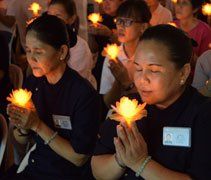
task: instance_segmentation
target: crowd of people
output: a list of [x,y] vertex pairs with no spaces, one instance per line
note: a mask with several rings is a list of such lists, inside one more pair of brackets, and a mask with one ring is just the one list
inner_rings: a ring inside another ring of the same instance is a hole
[[[6,119],[9,127],[13,126],[10,132],[17,143],[25,147],[33,146],[33,150],[29,154],[26,167],[17,171],[19,163],[5,169],[7,160],[1,166],[0,179],[5,180],[36,180],[40,179],[65,180],[131,180],[136,179],[157,180],[206,180],[211,178],[211,147],[209,143],[209,131],[211,127],[211,59],[211,30],[209,18],[202,14],[202,6],[210,1],[202,0],[179,0],[175,2],[168,0],[104,0],[100,3],[83,0],[0,0],[0,9],[0,112]],[[110,108],[124,96],[137,100],[139,104],[146,103],[147,116],[131,122],[130,126],[126,121],[118,122],[110,119],[110,114],[114,113]],[[27,107],[5,100],[15,87],[12,83],[9,69],[10,63],[20,67],[23,75],[23,88],[33,93]],[[114,60],[105,52],[108,44],[118,44],[119,53]],[[102,16],[102,20],[95,24],[88,20],[87,15],[96,11]],[[35,2],[39,4],[40,8],[35,16],[30,6]],[[9,158],[20,155],[11,151],[11,155],[4,157]],[[8,149],[15,146],[8,139]],[[92,11],[86,7],[93,7]]]

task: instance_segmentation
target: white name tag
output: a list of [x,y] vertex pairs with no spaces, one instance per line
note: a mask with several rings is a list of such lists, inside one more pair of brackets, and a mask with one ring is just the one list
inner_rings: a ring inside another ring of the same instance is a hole
[[191,128],[177,127],[164,127],[163,130],[163,145],[168,146],[174,146],[187,147],[191,147]]
[[53,115],[54,126],[57,128],[66,129],[71,130],[72,128],[70,116],[57,115]]

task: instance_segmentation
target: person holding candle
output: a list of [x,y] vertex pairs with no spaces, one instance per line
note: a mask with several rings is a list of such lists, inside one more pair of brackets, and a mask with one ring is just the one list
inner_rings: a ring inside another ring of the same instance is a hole
[[48,8],[48,14],[57,16],[58,17],[65,21],[66,24],[68,25],[69,35],[71,39],[75,39],[71,43],[70,53],[70,57],[67,63],[71,68],[77,71],[80,75],[88,80],[92,84],[94,88],[97,88],[97,86],[95,78],[92,74],[92,69],[94,65],[94,63],[91,52],[89,48],[88,44],[85,40],[78,36],[74,33],[74,24],[76,20],[77,14],[76,6],[74,1],[72,0],[51,0],[51,1]]
[[97,88],[99,92],[101,77],[103,64],[105,57],[101,54],[104,48],[109,43],[115,43],[119,44],[119,42],[117,36],[116,26],[115,22],[116,14],[118,7],[126,0],[103,0],[102,4],[103,14],[102,12],[102,17],[103,21],[95,25],[91,23],[90,24],[88,28],[88,40],[89,46],[96,62],[96,64],[93,70],[93,73],[96,79],[97,83]]
[[[175,11],[177,20],[173,21],[176,25],[184,31],[188,33],[188,35],[192,38],[197,42],[198,46],[193,48],[193,51],[195,56],[194,60],[196,61],[199,56],[204,52],[209,49],[210,49],[209,44],[211,41],[211,29],[207,24],[200,20],[196,18],[197,13],[200,11],[204,0],[178,0],[176,4],[175,5]],[[195,67],[195,62],[194,65]]]
[[[211,145],[208,143],[210,138],[211,116],[211,100],[201,94],[194,88],[187,84],[187,80],[190,73],[190,62],[192,54],[192,46],[190,38],[181,29],[168,25],[159,25],[148,28],[141,37],[137,48],[134,62],[135,66],[134,80],[139,94],[135,94],[128,96],[132,99],[136,98],[141,102],[146,102],[147,117],[142,118],[141,120],[131,121],[131,128],[123,121],[120,125],[118,122],[109,120],[105,121],[104,126],[99,136],[100,138],[95,150],[95,154],[92,158],[91,163],[93,173],[96,179],[112,180],[121,178],[125,180],[142,179],[152,180],[156,179],[163,180],[188,180],[195,179],[206,180],[210,178],[211,162]],[[171,134],[171,143],[166,143],[168,134]]]
[[100,93],[103,97],[104,102],[108,108],[124,93],[129,93],[135,89],[133,78],[134,68],[134,57],[136,48],[140,37],[145,30],[149,25],[149,23],[151,16],[149,9],[144,1],[140,0],[133,1],[127,1],[121,4],[117,11],[117,23],[116,21],[117,26],[118,38],[122,44],[119,48],[119,54],[114,62],[108,55],[105,59],[103,66],[102,77],[101,75]]
[[53,180],[64,179],[78,180],[87,177],[91,179],[91,171],[87,171],[89,166],[89,158],[93,151],[95,145],[99,123],[99,98],[97,93],[90,83],[85,79],[81,77],[78,73],[67,66],[66,61],[69,57],[69,39],[66,25],[62,20],[55,16],[49,15],[43,15],[34,20],[27,28],[26,35],[26,49],[27,59],[32,69],[33,75],[27,79],[23,88],[27,88],[27,90],[32,92],[31,105],[22,107],[14,104],[9,104],[7,110],[10,119],[17,127],[14,131],[14,135],[17,141],[22,144],[26,144],[32,137],[36,143],[36,149],[30,154],[27,166],[23,172],[16,175],[10,179],[31,179],[35,180],[42,179],[49,179]]

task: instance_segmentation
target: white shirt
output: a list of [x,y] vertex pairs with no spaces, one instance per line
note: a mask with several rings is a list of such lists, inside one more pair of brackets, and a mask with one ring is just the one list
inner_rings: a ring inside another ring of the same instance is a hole
[[27,24],[27,22],[33,18],[34,17],[33,12],[32,10],[29,10],[30,7],[33,2],[39,3],[39,4],[42,8],[42,9],[38,11],[38,12],[40,16],[43,12],[47,11],[48,4],[48,0],[11,0],[11,2],[8,6],[7,13],[7,15],[14,16],[16,20],[16,24],[17,24],[20,36],[21,43],[24,49],[25,49],[25,32]]
[[[112,73],[109,68],[109,57],[107,56],[104,61],[102,73],[101,78],[100,90],[99,92],[100,94],[104,94],[108,93],[108,91],[112,88],[113,82],[114,84],[115,79]],[[124,49],[124,45],[123,42],[120,46],[120,50],[118,58],[125,66],[127,68],[130,79],[133,81],[134,65],[134,54],[129,60],[125,53]]]
[[89,81],[93,86],[96,90],[97,86],[96,81],[91,71],[92,71],[93,63],[92,55],[88,45],[86,41],[78,36],[77,37],[77,42],[75,46],[71,48],[70,49],[70,58],[67,62],[68,66],[75,70],[83,77]]
[[167,24],[167,23],[172,21],[173,20],[171,12],[167,9],[168,8],[163,7],[160,3],[157,8],[152,14],[151,21],[150,19],[150,24],[153,26],[160,24]]

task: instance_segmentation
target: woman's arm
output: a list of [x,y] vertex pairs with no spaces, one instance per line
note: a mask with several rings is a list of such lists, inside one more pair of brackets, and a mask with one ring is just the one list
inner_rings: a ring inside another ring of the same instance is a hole
[[118,166],[115,160],[115,155],[113,154],[107,154],[105,155],[93,156],[91,162],[92,171],[94,176],[97,180],[116,180],[120,178],[124,172],[125,170],[125,168],[122,168]]
[[[78,166],[82,166],[88,160],[89,156],[90,155],[80,154],[75,152],[69,141],[65,139],[58,135],[56,135],[54,139],[48,144],[55,152],[67,160],[71,162],[75,165]],[[47,141],[54,135],[55,131],[54,131],[47,126],[43,121],[40,121],[37,128],[36,129],[32,129],[46,142]]]

